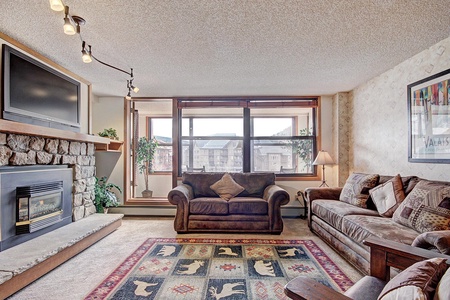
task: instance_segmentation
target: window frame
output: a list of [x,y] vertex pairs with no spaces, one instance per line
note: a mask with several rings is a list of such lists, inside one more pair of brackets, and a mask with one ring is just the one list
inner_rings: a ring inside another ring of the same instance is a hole
[[[174,182],[180,178],[182,174],[182,168],[181,164],[182,158],[182,138],[181,134],[182,128],[182,113],[183,109],[192,108],[243,107],[243,121],[244,125],[243,150],[243,172],[252,172],[251,159],[251,116],[250,112],[251,108],[280,108],[289,106],[292,107],[308,107],[312,108],[312,136],[292,136],[291,139],[313,139],[313,152],[312,157],[315,157],[320,147],[320,127],[320,97],[316,96],[312,97],[281,97],[213,97],[185,98],[174,98],[174,110],[178,111],[176,115],[178,119],[174,124],[178,125],[176,132],[180,133],[177,138],[177,149],[178,157],[174,174]],[[276,173],[276,177],[282,178],[284,180],[319,180],[318,171],[316,166],[312,165],[312,172],[307,174],[295,173],[290,173],[282,174]],[[279,140],[286,140],[286,137],[280,137]],[[271,118],[278,117],[275,113]]]
[[[147,117],[146,118],[146,129],[147,127],[146,133],[148,139],[152,139],[154,137],[152,125],[152,120],[157,119],[166,119],[171,120],[172,123],[173,121],[173,117],[171,116],[149,116]],[[158,146],[161,146],[172,147],[172,170],[168,171],[153,171],[153,175],[167,175],[172,173],[173,171],[173,136],[172,139],[172,143],[160,143],[158,140]]]

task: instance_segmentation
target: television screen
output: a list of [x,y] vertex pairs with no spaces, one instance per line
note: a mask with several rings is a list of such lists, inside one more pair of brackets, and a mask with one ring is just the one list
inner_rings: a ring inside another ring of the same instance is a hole
[[3,45],[3,79],[4,83],[3,104],[3,118],[16,121],[56,128],[74,131],[79,131],[80,123],[80,83],[61,73],[45,65],[6,45]]

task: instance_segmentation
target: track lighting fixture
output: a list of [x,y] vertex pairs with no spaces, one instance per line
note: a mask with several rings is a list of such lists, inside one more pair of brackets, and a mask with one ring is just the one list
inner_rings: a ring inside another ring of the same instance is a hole
[[133,73],[133,69],[129,72],[114,66],[106,63],[98,59],[92,54],[92,50],[91,45],[88,45],[89,49],[86,49],[86,42],[82,39],[80,29],[80,25],[85,24],[85,20],[81,17],[77,16],[71,16],[69,13],[69,7],[64,5],[63,0],[50,0],[50,5],[52,10],[59,11],[64,10],[65,15],[64,20],[64,33],[68,35],[73,35],[78,33],[82,42],[82,60],[84,63],[88,63],[92,62],[92,59],[106,66],[127,74],[131,77],[127,82],[128,93],[125,98],[128,100],[131,100],[131,90],[135,93],[139,92],[139,88],[133,85],[134,76]]
[[55,11],[63,11],[65,7],[64,6],[61,0],[49,0],[51,9]]
[[64,27],[64,33],[68,35],[74,35],[76,32],[75,28],[72,23],[69,17],[69,7],[67,6],[65,6],[65,11],[64,24],[63,29]]
[[129,91],[126,97],[125,96],[126,100],[131,100],[132,99],[131,95],[131,91]]
[[86,47],[85,42],[84,40],[82,43],[82,59],[84,63],[91,63],[92,61],[91,54],[91,46],[89,46],[89,51],[86,51]]

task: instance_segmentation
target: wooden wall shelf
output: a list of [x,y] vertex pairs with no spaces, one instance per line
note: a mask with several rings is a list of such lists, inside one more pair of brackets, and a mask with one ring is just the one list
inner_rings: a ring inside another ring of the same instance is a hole
[[[88,134],[80,133],[45,127],[10,121],[6,120],[0,119],[0,132],[44,137],[45,138],[55,138],[67,140],[85,142],[90,143],[94,143],[96,148],[99,147],[108,147],[111,142],[119,142],[117,141],[112,141],[108,138],[101,137]],[[120,151],[120,147],[119,147],[115,149]],[[123,142],[121,142],[120,146],[121,146]]]
[[95,147],[96,151],[116,152],[121,152],[121,148],[123,144],[123,141],[112,140],[111,139],[109,144],[95,144]]

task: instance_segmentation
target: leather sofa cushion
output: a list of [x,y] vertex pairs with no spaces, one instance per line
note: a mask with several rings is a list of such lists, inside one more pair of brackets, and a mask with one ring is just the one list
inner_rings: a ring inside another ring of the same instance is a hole
[[182,183],[190,185],[193,188],[194,198],[205,197],[219,197],[210,187],[212,185],[223,177],[224,173],[207,173],[201,172],[203,173],[183,173]]
[[211,215],[226,215],[229,213],[228,208],[228,202],[218,197],[212,198],[204,197],[196,198],[190,201],[189,202],[189,208],[190,214]]
[[405,244],[410,245],[419,234],[418,232],[408,227],[399,224],[395,222],[390,218],[386,218],[379,216],[350,215],[344,217],[342,224],[341,231],[352,239],[361,244],[366,239],[371,236],[376,236],[380,238]]
[[230,199],[228,203],[229,207],[229,214],[238,214],[259,215],[268,215],[268,202],[260,198],[246,197],[236,197],[231,199]]
[[[245,189],[238,195],[244,197],[255,197],[262,198],[264,193],[265,188],[269,185],[275,184],[275,173],[229,173],[235,181],[237,183]],[[185,172],[183,175],[182,183],[188,184],[193,188],[194,198],[203,197],[218,197],[217,194],[209,187],[221,179],[224,173],[208,173],[210,172],[193,173]]]
[[355,206],[345,202],[332,200],[319,200],[321,199],[312,201],[312,207],[311,207],[313,214],[317,215],[326,222],[341,231],[343,217],[347,215],[362,215],[379,216],[378,212],[376,211]]
[[231,173],[234,180],[245,189],[245,190],[238,195],[241,197],[252,197],[263,198],[265,188],[270,185],[275,184],[275,173]]

